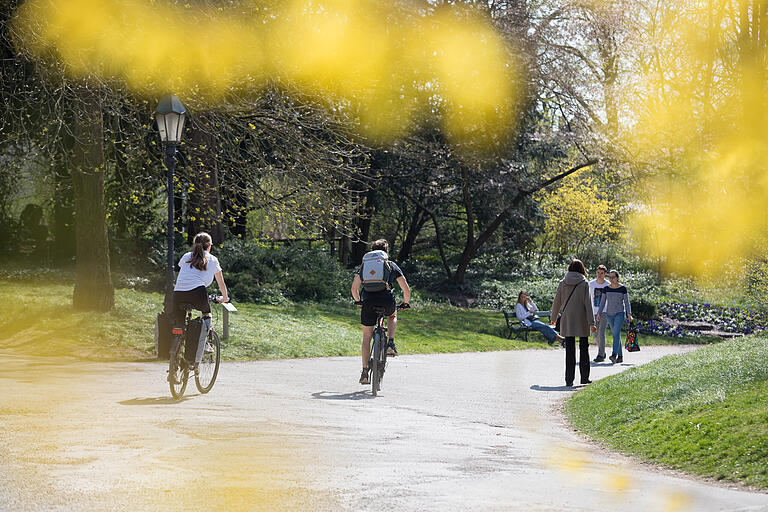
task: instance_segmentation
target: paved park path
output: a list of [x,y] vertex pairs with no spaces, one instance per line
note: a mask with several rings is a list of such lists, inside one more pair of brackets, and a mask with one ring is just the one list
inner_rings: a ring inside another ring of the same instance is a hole
[[[391,362],[379,398],[357,383],[358,358],[340,358],[223,363],[219,380],[210,395],[198,395],[193,385],[189,397],[177,403],[169,399],[164,365],[157,363],[88,363],[28,358],[1,351],[0,389],[0,511],[180,510],[495,510],[768,511],[768,494],[742,491],[660,471],[592,445],[570,429],[558,410],[571,391],[563,387],[563,351],[532,350],[511,352],[402,356]],[[594,365],[592,379],[598,379],[667,354],[690,349],[679,347],[644,347],[642,353],[627,355],[625,365]]]

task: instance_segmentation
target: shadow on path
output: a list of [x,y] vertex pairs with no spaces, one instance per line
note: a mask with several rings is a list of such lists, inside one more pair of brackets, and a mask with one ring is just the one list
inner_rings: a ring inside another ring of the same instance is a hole
[[124,405],[152,405],[175,404],[180,403],[187,400],[192,397],[184,396],[179,399],[175,399],[169,396],[170,397],[142,398],[137,398],[121,401],[120,400],[119,404]]
[[569,387],[564,385],[560,386],[545,386],[534,385],[530,386],[530,390],[541,391],[572,391],[574,390],[585,385],[576,385]]
[[333,400],[353,400],[370,399],[375,397],[366,391],[358,391],[350,393],[342,394],[332,394],[326,391],[322,391],[311,394],[314,399]]
[[633,363],[629,363],[625,362],[619,363],[612,363],[608,361],[604,362],[596,363],[593,360],[590,364],[591,367],[605,367],[609,368],[615,366],[621,366],[630,367],[637,366]]

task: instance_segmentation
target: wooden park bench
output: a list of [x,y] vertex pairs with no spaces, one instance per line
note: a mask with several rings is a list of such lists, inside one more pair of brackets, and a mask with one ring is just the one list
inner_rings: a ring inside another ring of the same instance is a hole
[[[536,330],[527,326],[516,317],[515,313],[502,310],[504,315],[508,331],[508,338],[512,339],[516,339],[520,338],[527,342],[528,340],[528,333]],[[539,318],[549,318],[551,313],[550,311],[538,311],[534,314]]]

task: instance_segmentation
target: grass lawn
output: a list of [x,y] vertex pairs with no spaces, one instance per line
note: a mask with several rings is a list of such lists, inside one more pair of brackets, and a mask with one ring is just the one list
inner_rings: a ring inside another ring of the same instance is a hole
[[[35,282],[0,281],[0,296],[12,299],[5,302],[5,313],[0,320],[0,342],[2,346],[22,353],[78,357],[92,359],[146,359],[154,357],[153,329],[155,316],[162,308],[163,295],[123,289],[116,290],[116,307],[109,313],[75,312],[71,305],[72,285]],[[351,305],[335,304],[295,304],[268,306],[242,303],[237,305],[239,313],[230,316],[231,338],[223,342],[223,356],[227,359],[253,359],[358,355],[360,342],[359,309]],[[399,352],[406,353],[485,351],[533,348],[548,349],[544,336],[532,332],[528,342],[503,338],[505,331],[504,317],[500,312],[462,309],[445,306],[430,306],[422,308],[417,307],[400,313],[397,335]]]
[[599,381],[572,396],[566,407],[567,415],[579,430],[617,450],[654,462],[702,476],[768,489],[768,339],[755,336],[737,339],[702,348],[694,352],[678,356],[668,356],[648,364]]

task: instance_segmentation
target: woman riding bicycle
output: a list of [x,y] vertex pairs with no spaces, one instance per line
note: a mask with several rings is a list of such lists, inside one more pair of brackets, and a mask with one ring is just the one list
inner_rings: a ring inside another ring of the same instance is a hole
[[215,277],[222,295],[221,303],[229,301],[227,288],[225,284],[221,267],[217,258],[210,254],[212,240],[209,234],[202,232],[195,236],[192,251],[184,254],[179,261],[178,265],[180,269],[173,292],[173,327],[183,326],[185,313],[178,305],[183,304],[190,304],[197,310],[201,311],[205,325],[200,334],[200,339],[195,357],[195,368],[202,359],[205,341],[211,322],[211,310],[206,289],[212,282]]

